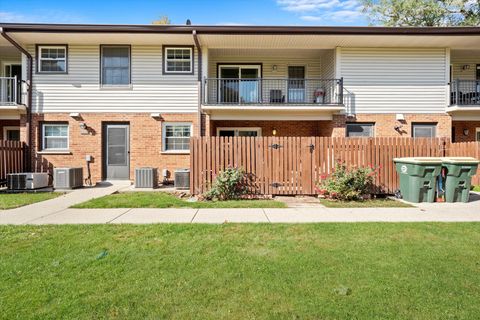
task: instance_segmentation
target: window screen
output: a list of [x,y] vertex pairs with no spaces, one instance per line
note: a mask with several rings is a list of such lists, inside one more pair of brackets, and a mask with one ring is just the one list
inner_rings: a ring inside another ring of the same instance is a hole
[[354,123],[356,124],[347,124],[346,130],[347,128],[346,135],[348,137],[373,137],[373,133],[374,125],[372,124],[360,124]]
[[412,127],[412,136],[415,138],[434,138],[436,135],[436,124],[413,124]]
[[38,70],[39,72],[52,73],[65,73],[66,71],[67,51],[66,46],[42,46],[38,48],[38,56],[39,54],[38,65],[39,63]]
[[163,137],[163,151],[187,151],[191,148],[189,144],[191,135],[191,124],[164,124]]
[[69,145],[68,136],[68,124],[43,124],[42,133],[43,131],[43,150],[64,150],[68,149]]
[[130,48],[125,46],[103,46],[102,49],[102,75],[101,79],[102,81],[102,85],[114,85],[112,86],[121,85],[130,85]]

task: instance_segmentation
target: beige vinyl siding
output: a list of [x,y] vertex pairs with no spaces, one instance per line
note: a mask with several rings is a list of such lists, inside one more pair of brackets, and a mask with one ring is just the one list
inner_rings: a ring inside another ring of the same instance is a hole
[[448,79],[446,79],[447,49],[443,48],[422,49],[418,48],[339,48],[340,52],[339,71],[344,80],[344,94],[348,113],[444,113],[447,105],[447,99]]
[[335,52],[332,48],[332,50],[326,50],[324,54],[321,57],[321,72],[322,78],[327,79],[334,79],[335,77]]
[[[476,80],[476,65],[479,64],[480,66],[480,51],[475,52],[468,52],[462,53],[464,52],[455,53],[457,52],[452,52],[451,56],[452,74],[452,80],[458,79],[465,80]],[[466,65],[470,66],[464,70],[462,66],[467,66]]]
[[[68,74],[43,74],[34,72],[33,81],[33,112],[142,112],[181,113],[196,112],[198,105],[198,84],[196,75],[162,75],[162,46],[136,45],[131,46],[131,86],[127,88],[116,89],[110,88],[101,88],[100,81],[100,44],[93,45],[69,45],[68,50]],[[194,69],[195,73],[198,60],[195,51]],[[35,46],[31,45],[28,50],[35,55]]]

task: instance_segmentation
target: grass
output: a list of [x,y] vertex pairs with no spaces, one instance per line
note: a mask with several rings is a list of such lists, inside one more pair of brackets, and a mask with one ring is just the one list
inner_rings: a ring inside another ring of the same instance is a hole
[[0,210],[10,209],[19,207],[55,198],[61,195],[63,193],[51,192],[40,192],[36,193],[17,193],[3,194],[5,193],[0,194]]
[[324,199],[320,199],[321,204],[327,207],[332,208],[380,208],[378,207],[387,208],[398,208],[413,207],[412,205],[402,202],[386,198],[377,199],[360,201],[337,201]]
[[473,191],[478,192],[480,192],[480,186],[474,186],[473,189]]
[[402,224],[362,223],[358,224],[248,225],[229,224],[219,225],[159,225],[137,226],[128,225],[50,226],[0,226],[0,318],[7,319],[476,319],[480,313],[480,268],[480,223],[418,223]]
[[163,192],[128,192],[124,193],[118,193],[98,198],[73,206],[75,208],[282,208],[287,206],[284,203],[272,200],[245,200],[223,201],[205,201],[191,202],[178,198],[174,195]]

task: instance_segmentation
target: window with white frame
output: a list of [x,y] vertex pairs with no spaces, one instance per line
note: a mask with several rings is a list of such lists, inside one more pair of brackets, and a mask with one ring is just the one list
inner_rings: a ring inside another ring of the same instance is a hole
[[349,137],[373,137],[374,135],[374,124],[356,123],[350,123],[346,124],[346,136]]
[[167,152],[189,152],[190,146],[190,139],[192,132],[192,123],[163,123],[162,134],[163,138],[162,145],[163,146],[162,151]]
[[69,128],[68,124],[50,124],[46,123],[42,125],[42,150],[68,150],[69,146]]
[[435,138],[436,136],[436,124],[412,124],[412,137],[417,138]]
[[217,136],[224,137],[232,137],[236,136],[245,137],[257,137],[261,136],[261,128],[243,127],[232,128],[230,127],[224,127],[222,128],[217,128]]
[[480,142],[480,127],[477,127],[476,130],[476,141],[479,142]]
[[67,45],[57,46],[52,46],[50,45],[46,46],[38,46],[37,55],[38,53],[38,72],[43,73],[67,73]]
[[164,73],[170,73],[174,74],[177,73],[184,74],[193,73],[193,47],[164,47]]
[[101,82],[102,86],[126,86],[130,85],[130,46],[101,46]]

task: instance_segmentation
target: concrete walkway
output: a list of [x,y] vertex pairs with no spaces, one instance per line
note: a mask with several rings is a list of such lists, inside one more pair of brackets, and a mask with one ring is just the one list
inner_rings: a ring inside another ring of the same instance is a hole
[[209,223],[213,224],[228,223],[309,223],[332,222],[473,222],[480,222],[480,194],[472,194],[469,203],[449,203],[419,204],[414,208],[326,208],[317,206],[277,209],[192,209],[185,208],[179,209],[70,209],[69,206],[90,199],[106,195],[125,187],[125,183],[118,183],[100,188],[82,189],[58,198],[16,209],[0,211],[0,224],[140,224],[165,223]]
[[25,224],[66,211],[70,206],[96,198],[111,194],[131,184],[130,181],[116,181],[114,182],[104,182],[94,187],[80,189],[66,193],[60,197],[14,209],[8,210],[0,210],[0,224]]

